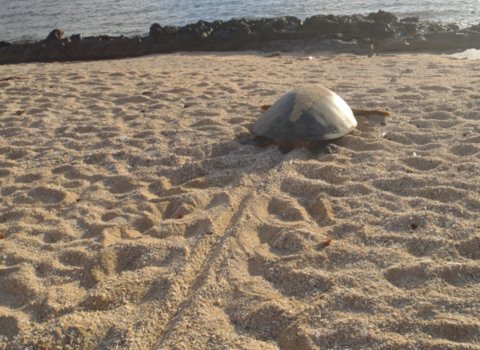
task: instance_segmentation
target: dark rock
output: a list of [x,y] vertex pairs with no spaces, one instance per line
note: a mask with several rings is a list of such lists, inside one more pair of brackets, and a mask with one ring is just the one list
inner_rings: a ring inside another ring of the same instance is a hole
[[458,24],[454,23],[449,23],[448,25],[447,23],[447,28],[451,31],[457,31],[461,28],[460,27]]
[[410,44],[403,38],[392,38],[381,41],[376,49],[377,52],[400,51],[405,51],[409,49],[410,49]]
[[353,53],[357,55],[367,55],[369,56],[373,54],[373,42],[369,40],[361,40],[359,41],[355,39],[347,42],[345,41],[335,40],[334,43],[336,46],[335,51],[339,53]]
[[363,39],[370,38],[371,29],[375,27],[375,22],[371,20],[366,20],[363,16],[356,19],[354,15],[352,18],[349,18],[343,22],[344,24],[342,28],[343,30],[339,34],[343,35],[341,40],[350,41],[354,39],[359,40]]
[[360,18],[355,18],[355,19],[350,27],[350,33],[356,37],[354,38],[362,38],[369,34],[375,26],[377,24],[372,20],[366,19],[363,17],[358,17]]
[[276,36],[277,32],[273,27],[271,22],[263,22],[260,26],[257,31],[261,38],[265,40],[274,39]]
[[418,29],[418,25],[416,23],[406,22],[408,23],[404,23],[400,26],[400,30],[399,34],[402,36],[414,36],[416,33]]
[[177,43],[181,46],[192,45],[190,46],[195,47],[198,45],[198,41],[202,39],[202,28],[199,27],[195,25],[188,25],[190,26],[186,26],[179,29],[178,34],[176,38]]
[[427,36],[428,41],[432,43],[436,50],[461,49],[467,48],[469,39],[467,34],[461,33],[449,32],[451,33],[436,33],[430,36]]
[[180,31],[181,27],[175,26],[167,26],[163,28],[164,33],[170,36],[174,36],[175,35]]
[[395,37],[396,33],[396,31],[394,27],[393,27],[389,24],[381,23],[379,23],[372,27],[369,33],[369,36],[376,39],[383,39],[388,38]]
[[480,32],[480,24],[476,24],[478,25],[474,25],[468,28],[467,29],[467,30],[472,31]]
[[445,50],[475,48],[480,48],[480,24],[463,30],[456,24],[421,20],[417,17],[410,17],[400,20],[393,14],[382,11],[365,16],[357,15],[340,16],[330,15],[319,15],[308,18],[303,22],[297,18],[291,16],[269,19],[248,19],[244,18],[213,22],[201,21],[181,27],[173,26],[162,26],[157,23],[151,24],[148,36],[129,38],[124,36],[114,37],[103,35],[92,37],[83,37],[79,34],[64,38],[61,30],[57,29],[51,32],[45,41],[38,42],[0,42],[0,64],[11,63],[30,62],[104,59],[140,56],[155,53],[167,53],[179,51],[231,51],[248,50],[275,51],[304,51],[308,53],[318,51],[333,51],[372,55],[374,50],[381,52],[386,51]]
[[235,32],[237,39],[244,40],[246,40],[249,36],[251,33],[251,31],[249,27],[245,25],[245,26],[242,27],[236,30]]
[[287,25],[287,21],[285,17],[281,17],[283,18],[279,18],[273,19],[273,21],[271,23],[272,28],[277,31],[281,31],[285,29]]
[[163,29],[161,25],[157,23],[155,23],[150,26],[149,35],[150,36],[155,37],[163,34],[164,33]]
[[400,22],[405,23],[419,23],[420,21],[419,17],[406,17],[400,20],[402,21]]
[[371,13],[366,17],[375,21],[376,23],[389,24],[391,25],[399,22],[399,18],[395,15],[391,13],[380,10],[376,13]]
[[430,23],[428,27],[428,31],[431,32],[445,32],[446,30],[446,28],[440,23]]
[[323,15],[316,15],[318,16],[313,16],[306,19],[302,28],[301,31],[310,35],[326,35],[343,32],[343,24],[338,21],[337,18],[328,17]]
[[0,41],[0,49],[2,48],[6,48],[12,45],[12,43],[8,41]]
[[418,35],[414,37],[413,40],[409,41],[410,48],[414,50],[417,49],[424,47],[427,40],[424,35]]
[[472,31],[465,34],[468,34],[468,39],[469,43],[468,44],[468,48],[471,48],[480,49],[480,33],[478,32],[477,32]]
[[243,20],[242,23],[243,28],[248,28],[250,32],[250,38],[254,38],[258,37],[262,40],[282,40],[293,39],[296,37],[298,28],[301,26],[301,22],[298,18],[290,16],[281,17],[273,19],[247,20]]
[[70,40],[73,42],[77,42],[82,40],[82,38],[81,34],[75,34],[70,36]]
[[272,27],[277,31],[279,31],[291,33],[295,33],[302,24],[301,20],[293,16],[285,16],[283,17],[274,19],[272,23]]
[[220,20],[217,20],[211,23],[211,27],[212,27],[214,32],[224,30],[224,22]]
[[461,33],[433,33],[423,36],[416,36],[413,40],[409,42],[411,49],[418,50],[443,50],[460,49],[464,49],[468,48],[469,44],[469,38],[467,34]]
[[53,41],[62,39],[64,37],[64,33],[62,30],[58,29],[54,29],[54,30],[50,32],[46,39],[48,41]]
[[328,39],[344,41],[348,41],[344,36],[342,33],[333,33],[335,34],[330,34],[322,36],[322,39]]
[[305,53],[310,54],[320,51],[334,51],[338,53],[344,53],[349,52],[351,53],[358,49],[358,44],[356,40],[348,42],[340,40],[330,39],[326,39],[318,40],[312,39],[307,42],[304,49]]

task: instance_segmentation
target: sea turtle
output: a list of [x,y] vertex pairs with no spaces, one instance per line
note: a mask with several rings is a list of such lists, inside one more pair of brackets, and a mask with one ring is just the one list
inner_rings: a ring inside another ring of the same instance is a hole
[[351,132],[357,125],[356,116],[375,114],[383,116],[389,116],[388,112],[376,110],[367,110],[351,109],[343,99],[332,91],[321,85],[309,85],[297,88],[283,95],[272,106],[262,106],[267,111],[256,120],[253,126],[253,130],[256,135],[238,141],[242,144],[249,144],[261,147],[274,143],[278,144],[281,151],[287,153],[295,147],[308,146],[314,153],[318,153],[328,145],[331,141],[339,138]]

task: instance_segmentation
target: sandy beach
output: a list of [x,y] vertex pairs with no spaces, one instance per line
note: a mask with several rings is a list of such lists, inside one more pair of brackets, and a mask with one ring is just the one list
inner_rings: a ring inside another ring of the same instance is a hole
[[[425,54],[368,56],[282,53],[278,56],[248,52],[171,54],[105,61],[0,65],[0,324],[0,349],[159,349],[166,350],[221,349],[300,350],[349,349],[480,349],[480,61]],[[241,145],[236,141],[251,135],[253,122],[262,114],[261,105],[271,104],[290,89],[307,84],[323,84],[340,95],[351,107],[389,110],[391,117],[369,116],[358,118],[358,128],[338,141],[339,153],[315,155],[305,148],[298,148],[285,155],[274,145],[264,148]]]

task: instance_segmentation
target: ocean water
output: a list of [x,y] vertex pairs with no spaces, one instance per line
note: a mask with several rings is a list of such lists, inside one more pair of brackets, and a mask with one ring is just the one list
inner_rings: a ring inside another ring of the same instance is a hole
[[342,0],[332,1],[310,0],[224,0],[220,1],[208,0],[68,0],[64,1],[52,0],[0,0],[0,40],[33,40],[44,39],[50,31],[56,28],[63,30],[67,36],[74,34],[91,35],[122,35],[130,36],[147,34],[151,24],[156,22],[162,25],[183,25],[203,20],[210,21],[244,17],[249,18],[274,17],[290,15],[303,19],[318,14],[366,14],[383,10],[395,13],[400,17],[415,16],[426,19],[457,22],[461,27],[479,23],[480,0],[429,0],[425,1],[411,0]]

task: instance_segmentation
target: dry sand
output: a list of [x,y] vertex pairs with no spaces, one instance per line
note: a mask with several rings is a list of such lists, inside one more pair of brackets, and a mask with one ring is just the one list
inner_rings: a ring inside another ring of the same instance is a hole
[[[290,54],[268,58],[255,53],[199,54],[162,55],[107,61],[0,66],[0,78],[21,77],[0,82],[1,183],[0,244],[0,349],[469,349],[480,349],[480,62],[432,55],[396,55],[367,58],[348,55],[315,55],[312,60]],[[261,149],[235,142],[249,134],[263,104],[270,104],[289,89],[308,83],[322,83],[339,94],[353,107],[389,109],[392,117],[361,117],[358,128],[340,141],[340,153],[316,156],[303,147],[284,155],[274,146]]]

